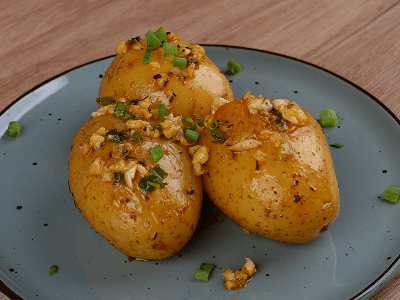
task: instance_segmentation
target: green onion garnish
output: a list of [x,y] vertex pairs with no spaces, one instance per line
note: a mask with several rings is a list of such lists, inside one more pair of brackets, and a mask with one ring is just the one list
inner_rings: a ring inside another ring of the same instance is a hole
[[190,129],[187,129],[185,132],[185,138],[192,140],[196,142],[198,140],[199,134],[199,133]]
[[130,135],[130,139],[137,143],[138,144],[139,144],[144,140],[143,136],[141,132],[136,131],[134,132]]
[[147,193],[151,192],[156,188],[163,189],[165,185],[162,181],[161,182],[157,176],[153,174],[146,177],[141,178],[139,181],[139,186],[143,191]]
[[[185,128],[188,129],[194,130],[198,127],[197,126],[193,120],[192,118],[188,117],[187,117],[183,119],[182,122]],[[190,123],[191,125],[189,126],[184,123]]]
[[149,150],[149,152],[151,159],[155,162],[162,158],[163,156],[163,151],[161,145],[157,145]]
[[163,189],[165,187],[165,183],[164,183],[158,179],[154,179],[154,181],[148,181],[147,184],[151,186],[159,189]]
[[11,121],[9,124],[7,131],[6,129],[6,133],[9,137],[13,138],[17,138],[19,136],[21,128],[21,124],[19,122],[15,121]]
[[216,129],[218,126],[218,121],[213,121],[215,122],[212,122],[208,128],[208,130],[212,131]]
[[156,165],[156,166],[148,172],[153,173],[151,174],[155,175],[160,179],[164,179],[168,174],[160,165]]
[[163,44],[164,56],[167,57],[173,58],[175,54],[180,54],[182,53],[177,50],[177,45],[172,43],[168,43],[164,42]]
[[215,266],[216,265],[202,263],[199,268],[198,270],[197,268],[195,275],[195,279],[204,281],[208,282],[211,274],[211,272]]
[[211,133],[210,133],[213,138],[217,141],[222,144],[223,143],[228,139],[223,135],[222,131],[216,130],[212,130]]
[[205,123],[204,121],[201,121],[197,122],[198,127],[199,126],[202,127],[206,124]]
[[159,124],[155,125],[152,125],[152,129],[154,130],[158,130],[160,133],[161,136],[163,133],[163,129],[161,125]]
[[149,182],[153,182],[151,181],[158,179],[157,176],[153,175],[149,175],[151,176],[144,177],[139,180],[139,186],[142,190],[146,192],[146,193],[151,192],[155,189],[155,187],[151,185],[149,185]]
[[329,145],[336,148],[341,148],[345,145],[337,143],[333,143]]
[[132,115],[128,113],[127,108],[127,103],[123,102],[118,102],[115,107],[114,110],[114,114],[118,117],[124,120],[126,120],[133,117]]
[[163,27],[160,27],[159,29],[154,32],[154,36],[161,42],[165,41],[167,38],[167,33]]
[[58,266],[56,265],[52,265],[49,270],[49,272],[50,276],[54,274],[58,271]]
[[149,48],[147,49],[146,50],[146,51],[142,61],[143,64],[149,64],[151,59],[151,57],[153,53],[154,49]]
[[242,69],[242,67],[236,60],[232,59],[229,62],[228,60],[228,65],[227,63],[228,69],[231,73],[231,74],[235,75],[239,73]]
[[124,132],[120,132],[116,130],[111,130],[107,132],[107,135],[111,135],[112,137],[112,141],[118,143],[123,143],[126,137],[126,134]]
[[161,42],[156,36],[152,30],[149,30],[145,35],[147,39],[147,46],[150,48],[156,48],[161,45]]
[[98,98],[97,97],[96,101],[99,105],[104,106],[108,106],[106,105],[112,104],[116,102],[117,102],[116,99],[113,98],[108,96],[104,96],[106,97]]
[[187,64],[187,60],[186,58],[174,57],[173,60],[173,67],[184,68],[186,68]]
[[400,199],[400,188],[393,186],[389,185],[385,190],[382,198],[385,200],[395,203],[398,203]]
[[319,114],[320,119],[319,122],[322,127],[332,127],[339,123],[336,115],[336,112],[332,109],[328,109],[321,111]]
[[161,120],[163,121],[168,114],[166,107],[164,104],[160,104],[158,105],[158,109],[159,115]]

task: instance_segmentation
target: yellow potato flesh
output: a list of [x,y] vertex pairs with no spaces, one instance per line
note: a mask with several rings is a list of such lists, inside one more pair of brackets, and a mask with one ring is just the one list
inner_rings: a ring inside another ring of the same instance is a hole
[[[73,141],[69,163],[69,182],[76,206],[93,228],[124,254],[132,257],[149,260],[159,260],[171,256],[182,248],[188,241],[196,228],[200,215],[202,195],[202,186],[200,177],[195,177],[192,173],[191,160],[184,147],[177,143],[170,142],[164,138],[145,138],[144,142],[139,145],[134,142],[117,143],[110,141],[103,144],[99,150],[91,150],[88,154],[84,155],[81,148],[87,144],[90,138],[99,128],[125,130],[126,126],[125,122],[111,115],[105,115],[98,117],[92,118],[80,128]],[[133,182],[133,188],[129,188],[126,184],[114,183],[102,175],[94,175],[90,173],[92,163],[100,156],[103,172],[112,165],[122,161],[137,160],[148,170],[159,164],[168,174],[163,181],[166,185],[164,189],[156,189],[150,193],[145,193],[139,187],[139,179],[145,176],[136,172]],[[157,145],[161,145],[163,149],[163,156],[158,162],[153,162],[147,150]]]
[[[210,148],[209,158],[204,167],[203,182],[206,193],[217,206],[244,229],[281,242],[292,243],[303,243],[313,241],[333,223],[339,212],[339,193],[333,163],[328,144],[321,128],[315,119],[307,112],[303,110],[308,119],[307,125],[299,126],[287,121],[285,126],[276,124],[279,120],[278,116],[272,112],[265,114],[250,114],[248,107],[248,99],[242,98],[221,106],[214,115],[214,120],[220,120],[218,130],[222,131],[227,139],[224,145],[215,141],[208,130],[203,130],[198,142]],[[251,150],[237,152],[229,150],[229,146],[247,139],[254,139],[262,143],[259,146]],[[289,146],[291,150],[289,155],[283,153],[281,145]]]
[[146,98],[152,102],[150,109],[154,109],[161,103],[167,106],[168,112],[185,117],[192,117],[194,121],[203,120],[205,116],[211,114],[211,107],[215,98],[222,98],[229,102],[235,98],[228,81],[220,69],[203,54],[204,49],[197,45],[192,45],[178,39],[169,40],[165,42],[177,44],[179,50],[192,51],[187,55],[180,55],[188,59],[188,66],[183,69],[172,66],[173,59],[169,57],[164,57],[164,52],[162,46],[155,49],[152,55],[150,64],[142,64],[147,45],[146,39],[142,39],[139,43],[128,45],[125,53],[116,55],[105,74],[101,83],[98,96],[102,97],[109,96],[115,98],[124,98],[128,100],[142,99]]

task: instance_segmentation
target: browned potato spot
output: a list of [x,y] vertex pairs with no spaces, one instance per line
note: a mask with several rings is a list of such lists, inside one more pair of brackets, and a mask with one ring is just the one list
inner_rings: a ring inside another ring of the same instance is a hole
[[224,143],[217,142],[211,135],[209,130],[203,130],[198,143],[209,147],[209,158],[204,166],[203,183],[206,192],[217,206],[244,229],[281,242],[292,243],[305,243],[313,240],[325,231],[335,220],[339,212],[339,200],[338,187],[329,147],[320,125],[308,112],[302,109],[295,103],[280,99],[272,100],[253,96],[248,93],[245,97],[221,106],[214,115],[214,119],[219,121],[217,129],[221,131],[227,139]]
[[[80,128],[73,141],[69,163],[69,184],[77,207],[92,227],[118,249],[129,256],[142,259],[157,260],[171,256],[182,248],[188,241],[196,228],[200,215],[202,195],[202,188],[201,179],[192,175],[192,169],[191,160],[184,146],[178,143],[173,143],[162,137],[145,136],[143,142],[139,144],[134,141],[126,139],[120,143],[110,140],[115,132],[107,130],[116,130],[121,133],[127,130],[126,122],[111,115],[103,115],[91,119]],[[157,165],[159,165],[169,174],[162,180],[166,186],[162,189],[155,188],[153,192],[145,193],[139,186],[139,180],[149,175],[149,171]],[[151,160],[148,150],[157,145],[161,145],[163,150],[163,157],[155,163]]]
[[98,96],[102,97],[109,96],[115,98],[125,98],[126,100],[147,99],[151,102],[150,109],[156,109],[158,104],[162,103],[166,105],[168,112],[185,117],[191,117],[196,121],[203,120],[205,116],[210,114],[214,108],[225,102],[234,100],[234,96],[229,83],[221,71],[206,55],[203,47],[187,43],[179,39],[179,36],[170,33],[166,42],[178,45],[178,50],[184,52],[178,56],[187,58],[188,64],[186,68],[173,67],[172,63],[173,59],[169,57],[164,57],[163,46],[156,48],[153,53],[149,64],[143,64],[142,62],[147,46],[147,39],[141,39],[138,43],[127,44],[122,41],[116,56],[103,77]]

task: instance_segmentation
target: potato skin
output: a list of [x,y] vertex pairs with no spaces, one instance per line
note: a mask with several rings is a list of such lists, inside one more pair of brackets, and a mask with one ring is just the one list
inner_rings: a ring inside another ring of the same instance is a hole
[[138,43],[127,46],[127,51],[122,54],[117,54],[107,70],[101,82],[98,97],[109,96],[115,98],[124,98],[128,100],[142,99],[146,97],[152,102],[151,109],[156,109],[158,104],[162,103],[166,105],[168,112],[185,117],[192,117],[194,121],[203,120],[205,116],[211,114],[211,107],[214,98],[220,97],[232,102],[235,98],[229,83],[221,70],[204,54],[204,50],[201,46],[189,44],[170,34],[167,42],[178,44],[180,50],[187,46],[192,51],[187,57],[189,61],[195,61],[183,69],[172,67],[172,58],[164,57],[164,52],[162,46],[155,49],[152,55],[150,64],[142,64],[147,45],[147,40],[143,39]]
[[[91,119],[83,125],[77,133],[73,141],[69,162],[69,182],[76,206],[93,228],[124,254],[132,257],[149,260],[159,260],[171,256],[182,248],[188,241],[196,228],[200,215],[202,195],[202,188],[201,179],[192,175],[191,161],[184,147],[177,143],[173,143],[163,138],[155,138],[148,140],[139,145],[134,142],[121,144],[113,142],[107,142],[98,150],[91,150],[87,155],[83,155],[80,147],[87,143],[91,135],[101,127],[109,129],[125,130],[125,122],[111,115],[104,115]],[[168,173],[167,177],[162,181],[166,183],[165,189],[156,189],[150,193],[144,193],[138,186],[139,179],[144,176],[137,173],[133,181],[133,189],[123,184],[114,184],[97,175],[91,175],[89,170],[92,162],[100,156],[103,166],[109,166],[125,159],[133,157],[144,163],[148,170],[158,164]],[[148,154],[148,150],[158,144],[162,145],[164,155],[158,162],[153,162]]]
[[[248,107],[248,99],[243,98],[221,106],[214,115],[214,120],[220,120],[219,128],[228,140],[223,144],[217,143],[206,129],[201,134],[199,143],[209,147],[209,159],[204,166],[203,183],[206,192],[217,206],[244,229],[281,242],[290,243],[305,243],[314,240],[332,224],[338,215],[340,206],[338,187],[329,147],[320,125],[309,113],[303,110],[310,122],[305,126],[298,126],[287,122],[286,127],[276,124],[278,117],[272,113],[266,115],[250,114]],[[256,149],[239,152],[233,152],[226,147],[248,138],[255,138],[262,142]],[[293,154],[282,158],[278,156],[276,139],[286,142],[293,150]],[[258,150],[265,152],[265,161],[255,159]],[[262,132],[266,129],[276,133],[266,139]]]

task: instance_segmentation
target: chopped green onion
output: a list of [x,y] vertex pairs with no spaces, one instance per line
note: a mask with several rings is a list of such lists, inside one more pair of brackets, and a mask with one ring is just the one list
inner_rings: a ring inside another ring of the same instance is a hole
[[130,136],[130,139],[137,143],[138,144],[140,144],[143,140],[144,139],[142,133],[137,131],[133,132]]
[[162,158],[163,156],[163,151],[161,145],[157,145],[149,150],[149,152],[151,159],[155,162]]
[[164,56],[167,57],[173,58],[175,54],[181,54],[181,52],[177,50],[177,45],[172,43],[168,43],[164,42],[163,44]]
[[329,145],[336,148],[341,148],[345,145],[337,143],[333,143]]
[[161,125],[159,124],[157,125],[152,125],[152,129],[154,130],[158,130],[160,133],[161,136],[163,133],[163,129]]
[[166,107],[164,104],[160,104],[158,105],[158,109],[159,115],[161,120],[163,121],[168,114]]
[[156,188],[148,183],[150,182],[152,182],[156,179],[158,179],[157,176],[153,175],[149,175],[151,176],[144,177],[139,180],[139,186],[144,192],[149,193],[147,192],[151,192]]
[[111,135],[112,137],[112,141],[118,143],[123,143],[126,137],[126,134],[124,132],[120,132],[116,130],[111,130],[107,132],[107,135]]
[[157,164],[154,168],[149,171],[151,173],[154,175],[155,175],[160,179],[164,179],[168,174],[161,166]]
[[336,115],[336,112],[332,109],[327,109],[322,111],[319,114],[320,119],[319,121],[321,126],[324,127],[332,127],[339,123]]
[[222,131],[220,131],[215,129],[213,130],[212,130],[210,134],[211,134],[211,137],[215,139],[217,141],[222,144],[223,143],[228,139],[223,135]]
[[56,265],[52,265],[49,270],[49,272],[50,276],[51,276],[57,272],[58,270],[58,266]]
[[382,198],[385,200],[396,203],[398,203],[400,199],[400,188],[393,186],[389,185],[385,190]]
[[161,42],[156,36],[152,30],[149,30],[145,35],[147,39],[147,46],[150,48],[154,48],[152,49],[159,47],[161,44]]
[[106,97],[98,98],[97,97],[96,101],[99,105],[104,106],[108,106],[106,105],[112,104],[116,102],[117,102],[116,99],[113,98],[109,96],[104,96]]
[[185,132],[185,138],[187,138],[196,142],[198,140],[199,134],[199,133],[190,129],[187,129]]
[[165,187],[165,183],[164,183],[161,181],[159,179],[156,175],[153,174],[146,177],[141,178],[139,181],[139,186],[143,191],[147,193],[152,192],[155,188],[162,189]]
[[160,27],[159,29],[154,32],[154,36],[161,42],[165,41],[167,38],[167,33],[163,27]]
[[173,67],[184,68],[186,68],[187,64],[187,60],[186,58],[174,57],[173,60]]
[[151,186],[159,189],[163,189],[165,187],[165,183],[164,183],[158,179],[153,180],[155,181],[148,181],[147,184]]
[[[193,120],[192,118],[188,117],[187,117],[183,119],[182,122],[185,128],[188,129],[194,130],[198,127],[197,126]],[[187,123],[188,122],[192,125],[190,126],[186,125],[185,123]]]
[[197,122],[198,127],[199,126],[202,127],[206,124],[205,123],[204,121],[201,121]]
[[208,130],[212,131],[216,129],[218,126],[218,121],[213,121],[215,122],[212,122],[208,128]]
[[208,282],[211,274],[211,271],[214,269],[215,265],[202,263],[198,269],[196,271],[195,275],[195,279]]
[[142,61],[143,64],[149,64],[153,53],[154,49],[149,48],[147,49],[146,50],[146,51]]
[[236,60],[232,59],[229,62],[228,60],[228,65],[227,63],[228,69],[231,73],[231,74],[235,75],[239,73],[242,69],[242,67]]
[[114,110],[115,115],[120,118],[124,120],[132,118],[133,116],[127,112],[127,103],[123,102],[118,102],[115,107]]
[[6,129],[6,133],[9,137],[13,138],[17,138],[19,136],[21,128],[21,124],[19,122],[15,121],[11,121],[9,124],[7,131]]

